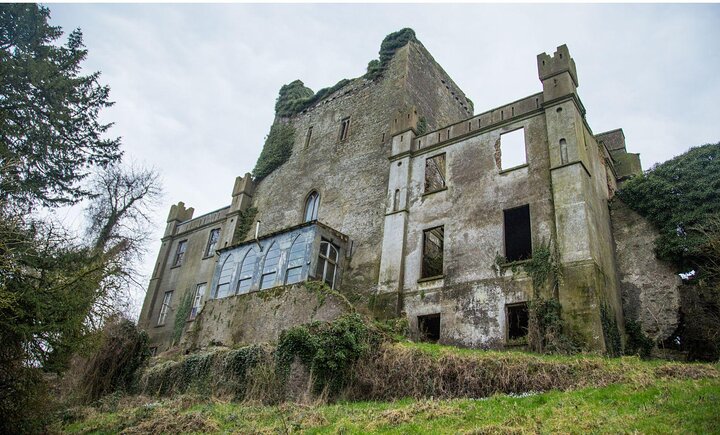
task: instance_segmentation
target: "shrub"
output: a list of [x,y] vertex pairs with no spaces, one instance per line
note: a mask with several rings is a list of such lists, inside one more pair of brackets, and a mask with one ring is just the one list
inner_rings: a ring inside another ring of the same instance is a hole
[[626,342],[624,351],[625,355],[636,355],[642,358],[649,358],[655,345],[654,341],[645,335],[640,322],[626,318],[625,324]]
[[131,391],[135,385],[137,372],[149,358],[148,337],[144,331],[139,330],[132,321],[122,318],[116,318],[110,320],[103,329],[100,346],[94,354],[80,363],[82,368],[81,381],[79,386],[81,399],[87,402],[96,400],[103,396],[116,391]]
[[325,389],[332,395],[337,394],[347,383],[351,376],[352,369],[357,361],[368,353],[380,340],[379,334],[368,326],[359,314],[353,313],[341,317],[330,323],[317,322],[292,328],[282,333],[275,352],[276,368],[283,377],[289,374],[290,367],[296,357],[308,368],[315,381],[315,387],[316,393]]

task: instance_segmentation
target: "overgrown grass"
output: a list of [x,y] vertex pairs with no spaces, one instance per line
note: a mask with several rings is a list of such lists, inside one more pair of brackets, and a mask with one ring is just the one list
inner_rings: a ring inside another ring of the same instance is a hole
[[499,433],[718,433],[720,417],[717,412],[720,401],[720,379],[657,379],[646,385],[626,384],[564,392],[555,391],[522,397],[501,395],[479,400],[466,399],[444,400],[403,400],[392,402],[361,402],[314,406],[294,405],[287,404],[273,407],[236,403],[201,400],[189,397],[156,403],[143,401],[112,412],[87,411],[79,420],[56,425],[58,430],[65,433],[146,433],[150,432],[185,433],[195,432],[220,433]]

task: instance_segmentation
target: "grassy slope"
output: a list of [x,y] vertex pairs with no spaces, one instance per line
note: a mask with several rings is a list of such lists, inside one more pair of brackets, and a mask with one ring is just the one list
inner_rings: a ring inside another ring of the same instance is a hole
[[[393,402],[361,402],[314,406],[284,404],[279,406],[255,406],[187,396],[157,402],[149,398],[125,398],[126,404],[106,406],[111,412],[88,408],[78,411],[79,421],[57,428],[68,433],[116,433],[123,430],[129,433],[204,433],[217,432],[266,433],[304,432],[313,433],[360,433],[369,432],[410,433],[448,433],[465,432],[488,433],[564,433],[623,432],[660,433],[720,433],[720,379],[717,375],[717,365],[669,365],[661,361],[644,362],[634,358],[610,359],[582,356],[599,361],[610,369],[633,372],[620,384],[564,392],[556,391],[520,397],[497,395],[487,399],[423,400],[404,400]],[[462,350],[437,346],[404,344],[438,356],[448,352],[491,357],[496,353],[471,350]],[[538,357],[556,362],[570,362],[578,357],[546,356]],[[529,355],[517,352],[501,352],[496,357],[516,356],[522,360]]]

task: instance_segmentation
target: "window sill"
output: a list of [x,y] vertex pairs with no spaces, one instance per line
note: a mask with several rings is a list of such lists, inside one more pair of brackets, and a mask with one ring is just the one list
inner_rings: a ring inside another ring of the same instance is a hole
[[159,324],[155,325],[155,328],[160,328],[166,326],[166,325],[164,322],[163,324]]
[[176,265],[171,266],[171,268],[169,269],[174,269],[179,268],[183,265],[181,264]]
[[524,164],[509,168],[500,170],[499,174],[503,175],[504,174],[517,170],[528,167],[528,164],[526,163]]
[[213,254],[209,254],[211,255],[207,255],[201,258],[203,259],[200,260],[205,260],[207,259],[214,258],[215,255]]
[[423,197],[434,194],[435,193],[446,191],[448,188],[446,185],[445,187],[431,191],[427,192],[424,192],[422,195]]
[[445,278],[444,274],[440,275],[439,275],[428,277],[418,279],[417,283],[422,283],[440,280]]
[[510,261],[498,264],[498,266],[504,268],[508,268],[508,269],[513,267],[522,266],[528,263],[533,259],[530,258],[522,260]]

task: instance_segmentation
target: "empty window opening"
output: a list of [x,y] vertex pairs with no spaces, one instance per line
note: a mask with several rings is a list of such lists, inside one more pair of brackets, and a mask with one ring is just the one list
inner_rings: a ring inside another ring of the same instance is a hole
[[312,191],[308,196],[306,200],[305,205],[304,222],[309,222],[315,220],[317,220],[318,216],[319,202],[319,195],[316,191]]
[[263,266],[260,284],[260,288],[261,290],[273,287],[275,285],[281,253],[278,244],[274,243],[267,252]]
[[216,292],[215,298],[223,298],[231,294],[231,283],[232,277],[235,267],[235,263],[233,257],[233,255],[229,255],[225,260],[221,269],[219,276]]
[[437,139],[439,143],[441,140],[441,134],[439,131],[437,134]]
[[527,164],[526,152],[526,148],[524,128],[521,128],[507,133],[501,134],[500,138],[501,148],[501,169],[507,169]]
[[344,141],[348,138],[350,122],[350,117],[346,117],[348,118],[344,118],[341,122],[341,125],[339,139],[340,141]]
[[450,139],[450,135],[451,135],[450,129],[447,129],[447,137],[448,141]]
[[423,231],[423,250],[421,278],[425,278],[438,277],[443,275],[443,262],[444,240],[444,227],[442,226]]
[[177,247],[176,249],[176,253],[173,262],[173,267],[181,265],[183,261],[187,246],[187,240],[184,240],[179,242]]
[[328,284],[333,290],[336,280],[338,256],[338,248],[328,241],[329,240],[322,239],[320,247],[316,272],[316,278]]
[[384,144],[385,140],[385,133],[382,133],[382,138],[381,142],[383,142]]
[[418,316],[418,329],[421,341],[432,342],[438,342],[440,338],[440,313],[421,316]]
[[170,305],[173,293],[173,291],[165,292],[158,319],[157,326],[164,325],[167,317],[167,315],[170,309]]
[[216,250],[219,239],[220,232],[220,228],[211,230],[208,240],[205,252],[205,257],[207,257],[215,254],[215,250]]
[[504,120],[504,111],[501,110],[501,120]]
[[400,207],[400,189],[396,189],[394,193],[393,200],[393,211],[398,211]]
[[305,144],[305,148],[308,148],[311,142],[313,128],[314,127],[310,126],[307,131]]
[[250,249],[247,254],[246,254],[241,266],[238,281],[237,294],[243,294],[249,292],[252,284],[258,257],[254,249]]
[[468,125],[468,131],[471,131],[472,127],[472,124],[469,120]]
[[197,285],[193,299],[193,301],[189,317],[190,321],[191,320],[195,319],[198,314],[200,310],[203,297],[204,297],[207,285],[206,283],[202,283]]
[[306,240],[306,234],[300,234],[293,243],[288,254],[288,262],[285,281],[285,284],[293,284],[301,281],[302,277],[302,269],[305,262],[305,257],[307,245]]
[[532,250],[531,231],[529,205],[524,205],[512,209],[504,210],[505,258],[510,262],[528,259],[532,257]]
[[563,111],[562,107],[558,107],[556,110],[556,113],[561,113]]
[[566,140],[563,137],[559,142],[560,147],[561,163],[562,164],[567,164],[569,160],[568,156],[568,152]]
[[512,304],[506,305],[507,325],[507,338],[510,340],[516,340],[527,336],[528,332],[528,327],[529,317],[527,303],[523,302],[524,303]]
[[539,108],[539,99],[537,98],[535,98],[536,108]]
[[426,159],[425,172],[425,182],[424,189],[425,193],[436,191],[446,187],[446,156],[445,153],[432,157]]
[[404,139],[404,135],[402,135],[401,135],[400,140],[402,143]]
[[478,130],[481,126],[481,119],[478,119]]

